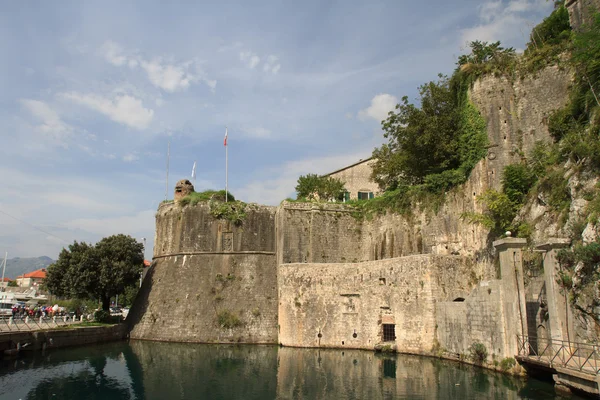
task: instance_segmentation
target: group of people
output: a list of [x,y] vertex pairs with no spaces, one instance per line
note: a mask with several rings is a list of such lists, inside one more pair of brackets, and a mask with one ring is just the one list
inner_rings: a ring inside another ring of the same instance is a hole
[[64,314],[66,310],[64,308],[57,305],[51,306],[38,306],[40,305],[31,306],[18,304],[14,304],[12,308],[12,312],[13,318],[22,317],[26,316],[38,318],[43,316],[44,317],[60,316]]

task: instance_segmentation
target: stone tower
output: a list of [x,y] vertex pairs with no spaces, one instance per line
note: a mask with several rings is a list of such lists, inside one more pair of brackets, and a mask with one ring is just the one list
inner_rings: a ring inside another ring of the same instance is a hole
[[178,181],[175,186],[174,197],[175,202],[179,201],[184,197],[194,192],[194,187],[192,183],[188,180],[187,179],[183,179],[183,180]]

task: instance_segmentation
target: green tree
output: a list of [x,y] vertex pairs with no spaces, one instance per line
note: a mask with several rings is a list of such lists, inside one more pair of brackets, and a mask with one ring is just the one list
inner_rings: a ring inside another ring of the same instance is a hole
[[297,193],[297,199],[315,199],[317,198],[324,201],[335,200],[341,199],[345,190],[344,183],[339,179],[328,176],[319,176],[315,174],[308,174],[304,176],[300,176],[295,189]]
[[409,184],[422,184],[426,175],[439,173],[459,166],[458,144],[458,130],[460,118],[457,108],[456,99],[450,87],[448,77],[439,74],[439,80],[422,85],[419,89],[421,107],[409,103],[407,96],[403,97],[401,103],[396,106],[396,111],[390,113],[387,119],[382,122],[385,137],[389,142],[374,150],[373,155],[376,161],[373,168],[373,178],[382,189],[395,189],[401,182]]
[[468,44],[471,49],[471,53],[469,54],[459,56],[457,63],[459,67],[468,64],[481,64],[494,63],[501,64],[515,57],[515,52],[514,48],[504,48],[501,46],[499,41],[491,43],[476,40]]
[[16,287],[18,286],[16,280],[11,280],[13,281],[9,281],[7,285],[9,287]]
[[115,295],[124,293],[126,287],[134,285],[139,279],[139,275],[143,267],[143,245],[130,236],[119,234],[102,239],[95,246],[82,242],[75,242],[66,249],[62,250],[57,261],[48,268],[44,285],[54,295],[62,297],[84,299],[101,299],[103,310],[108,310],[110,305],[110,298]]

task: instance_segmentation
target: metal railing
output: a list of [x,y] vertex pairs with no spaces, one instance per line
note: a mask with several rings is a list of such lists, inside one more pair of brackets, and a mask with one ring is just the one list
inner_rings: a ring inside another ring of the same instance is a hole
[[82,317],[78,318],[71,316],[36,317],[24,316],[19,316],[17,317],[0,317],[0,332],[4,333],[8,332],[31,331],[49,329],[53,329],[79,323],[83,321]]
[[573,342],[559,340],[517,335],[519,356],[542,363],[544,363],[551,368],[560,367],[597,375],[600,371],[600,345],[587,343]]

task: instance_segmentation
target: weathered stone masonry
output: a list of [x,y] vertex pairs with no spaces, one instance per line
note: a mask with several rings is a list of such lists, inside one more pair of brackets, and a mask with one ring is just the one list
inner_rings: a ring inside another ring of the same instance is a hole
[[[447,193],[445,203],[437,213],[414,208],[411,216],[389,215],[376,216],[372,219],[356,219],[344,205],[284,203],[278,208],[248,205],[247,215],[240,226],[212,217],[208,203],[194,205],[162,204],[157,212],[155,249],[153,267],[143,286],[130,318],[132,338],[175,341],[277,343],[293,346],[314,346],[372,348],[382,341],[382,325],[395,325],[395,339],[392,343],[399,351],[425,353],[440,345],[449,352],[464,354],[473,342],[480,341],[496,356],[515,356],[516,334],[522,333],[524,307],[517,275],[498,274],[492,262],[491,242],[484,227],[469,224],[460,217],[465,212],[482,211],[476,197],[488,188],[500,189],[500,175],[504,166],[519,159],[519,151],[528,152],[537,140],[550,140],[545,120],[551,111],[565,105],[570,77],[568,72],[550,66],[533,78],[512,82],[502,78],[487,77],[477,82],[469,96],[487,121],[490,146],[487,157],[477,165],[462,189]],[[521,261],[520,256],[507,262]]]
[[[194,206],[181,207],[176,204],[161,204],[156,217],[156,237],[152,270],[146,278],[129,320],[132,327],[131,338],[168,341],[277,343],[277,271],[275,249],[275,207],[253,207],[248,210],[243,226],[237,226],[229,221],[216,219],[210,213],[210,205],[205,203]],[[221,327],[224,318],[228,327]]]

